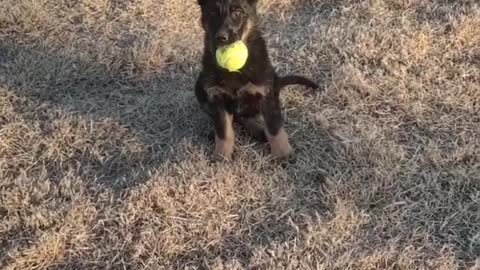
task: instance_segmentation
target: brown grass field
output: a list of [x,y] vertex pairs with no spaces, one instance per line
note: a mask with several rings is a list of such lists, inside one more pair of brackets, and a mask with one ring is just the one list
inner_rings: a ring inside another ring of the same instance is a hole
[[199,11],[195,0],[0,0],[0,269],[340,269],[444,269],[480,270],[480,3],[475,0],[293,0],[261,0],[262,24],[274,63],[281,74],[294,73],[309,75],[321,84],[322,93],[291,86],[281,94],[289,131],[297,158],[288,162],[273,161],[266,145],[260,144],[239,133],[233,162],[209,163],[213,142],[207,138],[212,124],[201,112],[192,91],[198,73],[203,33],[199,23]]

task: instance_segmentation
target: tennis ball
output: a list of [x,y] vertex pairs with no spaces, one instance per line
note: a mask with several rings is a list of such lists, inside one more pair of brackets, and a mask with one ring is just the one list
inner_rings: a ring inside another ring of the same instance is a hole
[[240,69],[244,66],[247,60],[248,56],[248,48],[242,41],[238,41],[226,46],[221,47],[216,50],[216,58],[218,65],[225,69],[226,69],[230,72],[238,71]]

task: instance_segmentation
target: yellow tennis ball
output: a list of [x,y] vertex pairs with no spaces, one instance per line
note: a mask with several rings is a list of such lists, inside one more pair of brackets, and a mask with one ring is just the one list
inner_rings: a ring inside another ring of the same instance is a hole
[[248,49],[246,45],[241,41],[236,42],[231,44],[227,46],[221,47],[216,50],[216,58],[218,65],[226,69],[231,72],[237,71],[243,67],[246,63],[248,58]]

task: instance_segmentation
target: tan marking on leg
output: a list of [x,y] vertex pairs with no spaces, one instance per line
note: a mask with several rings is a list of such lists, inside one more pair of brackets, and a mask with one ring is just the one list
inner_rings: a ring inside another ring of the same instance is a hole
[[277,158],[282,158],[286,157],[291,153],[292,149],[289,142],[288,135],[283,127],[278,131],[280,132],[274,136],[272,136],[266,129],[266,133],[268,138],[272,153],[273,156]]
[[210,100],[212,101],[216,96],[219,96],[223,94],[228,94],[226,90],[220,87],[216,86],[214,86],[206,88],[206,92],[209,99]]
[[249,37],[251,33],[254,28],[254,22],[250,19],[248,19],[247,22],[246,26],[242,34],[241,39],[244,43],[247,43]]
[[215,145],[214,156],[217,158],[227,159],[231,159],[232,154],[233,154],[234,143],[235,135],[234,137],[233,122],[233,115],[231,115],[227,113],[225,119],[225,124],[224,122],[225,130],[225,139],[220,139],[216,134],[215,139]]

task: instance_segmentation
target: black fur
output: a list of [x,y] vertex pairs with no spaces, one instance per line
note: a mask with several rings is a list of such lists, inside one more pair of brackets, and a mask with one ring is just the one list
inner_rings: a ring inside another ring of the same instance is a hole
[[[257,25],[256,0],[198,0],[202,13],[202,25],[205,31],[205,43],[202,61],[202,69],[196,82],[195,93],[198,100],[203,109],[211,116],[215,124],[216,135],[221,139],[225,138],[225,128],[222,124],[222,118],[225,113],[233,115],[236,120],[254,117],[261,114],[265,122],[266,129],[271,136],[275,136],[283,125],[283,120],[279,98],[280,90],[288,84],[299,84],[314,88],[318,88],[316,84],[310,80],[301,76],[292,75],[283,77],[277,75],[270,61],[265,42]],[[229,72],[216,64],[215,52],[218,47],[235,42],[241,38],[249,49],[249,56],[244,67],[237,72]],[[244,91],[247,84],[263,91]]]

